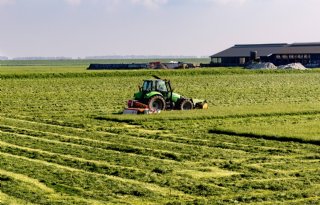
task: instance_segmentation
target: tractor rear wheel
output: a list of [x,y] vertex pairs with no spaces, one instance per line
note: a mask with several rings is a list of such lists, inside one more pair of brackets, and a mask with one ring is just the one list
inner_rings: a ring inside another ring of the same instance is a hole
[[192,107],[194,107],[192,102],[190,101],[192,100],[187,99],[183,99],[180,104],[179,109],[182,110],[190,110],[194,108]]
[[151,110],[165,110],[166,103],[162,96],[158,95],[151,97],[148,102],[148,105]]

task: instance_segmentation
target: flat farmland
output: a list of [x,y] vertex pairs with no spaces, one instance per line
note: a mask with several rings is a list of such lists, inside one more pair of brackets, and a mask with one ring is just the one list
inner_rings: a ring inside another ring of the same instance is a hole
[[[20,67],[10,66],[0,66],[0,204],[320,204],[320,70],[296,71],[253,71],[223,68],[184,70],[94,71],[90,72],[78,67],[64,67],[38,66],[36,72],[32,72],[32,65],[25,71]],[[177,111],[165,111],[155,115],[128,116],[119,114],[143,80],[150,78],[153,74],[171,80],[176,92],[186,96],[209,100],[209,110]]]

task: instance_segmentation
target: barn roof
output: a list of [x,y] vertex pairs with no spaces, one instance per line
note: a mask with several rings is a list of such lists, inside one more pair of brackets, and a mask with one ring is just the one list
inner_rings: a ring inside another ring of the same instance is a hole
[[211,56],[212,57],[250,57],[250,52],[255,51],[257,51],[258,56],[269,56],[273,54],[312,54],[316,53],[320,54],[320,43],[295,43],[291,44],[283,43],[279,43],[275,44],[239,44],[235,45],[232,47]]
[[279,54],[320,54],[320,43],[293,43],[295,44],[291,44],[281,49],[281,53]]

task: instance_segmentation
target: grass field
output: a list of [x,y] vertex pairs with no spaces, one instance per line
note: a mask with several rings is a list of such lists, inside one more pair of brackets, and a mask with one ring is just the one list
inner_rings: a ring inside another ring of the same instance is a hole
[[[316,69],[307,71],[253,71],[225,68],[164,71],[86,71],[84,67],[67,65],[11,66],[0,66],[0,204],[320,204],[320,71]],[[192,97],[208,99],[209,110],[179,111],[167,111],[157,115],[139,116],[129,116],[119,114],[143,80],[149,78],[152,73],[171,80],[176,92]]]
[[116,63],[146,63],[159,61],[162,62],[179,61],[188,63],[192,63],[198,65],[201,63],[209,63],[211,59],[207,58],[198,58],[188,59],[177,59],[116,59],[94,60],[4,60],[0,61],[0,69],[2,74],[7,73],[11,74],[14,73],[58,73],[82,72],[91,64]]

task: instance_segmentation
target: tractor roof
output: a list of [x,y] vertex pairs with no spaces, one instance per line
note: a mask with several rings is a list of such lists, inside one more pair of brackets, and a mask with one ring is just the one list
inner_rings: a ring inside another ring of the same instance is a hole
[[143,81],[165,81],[167,80],[157,79],[150,79],[146,80]]

